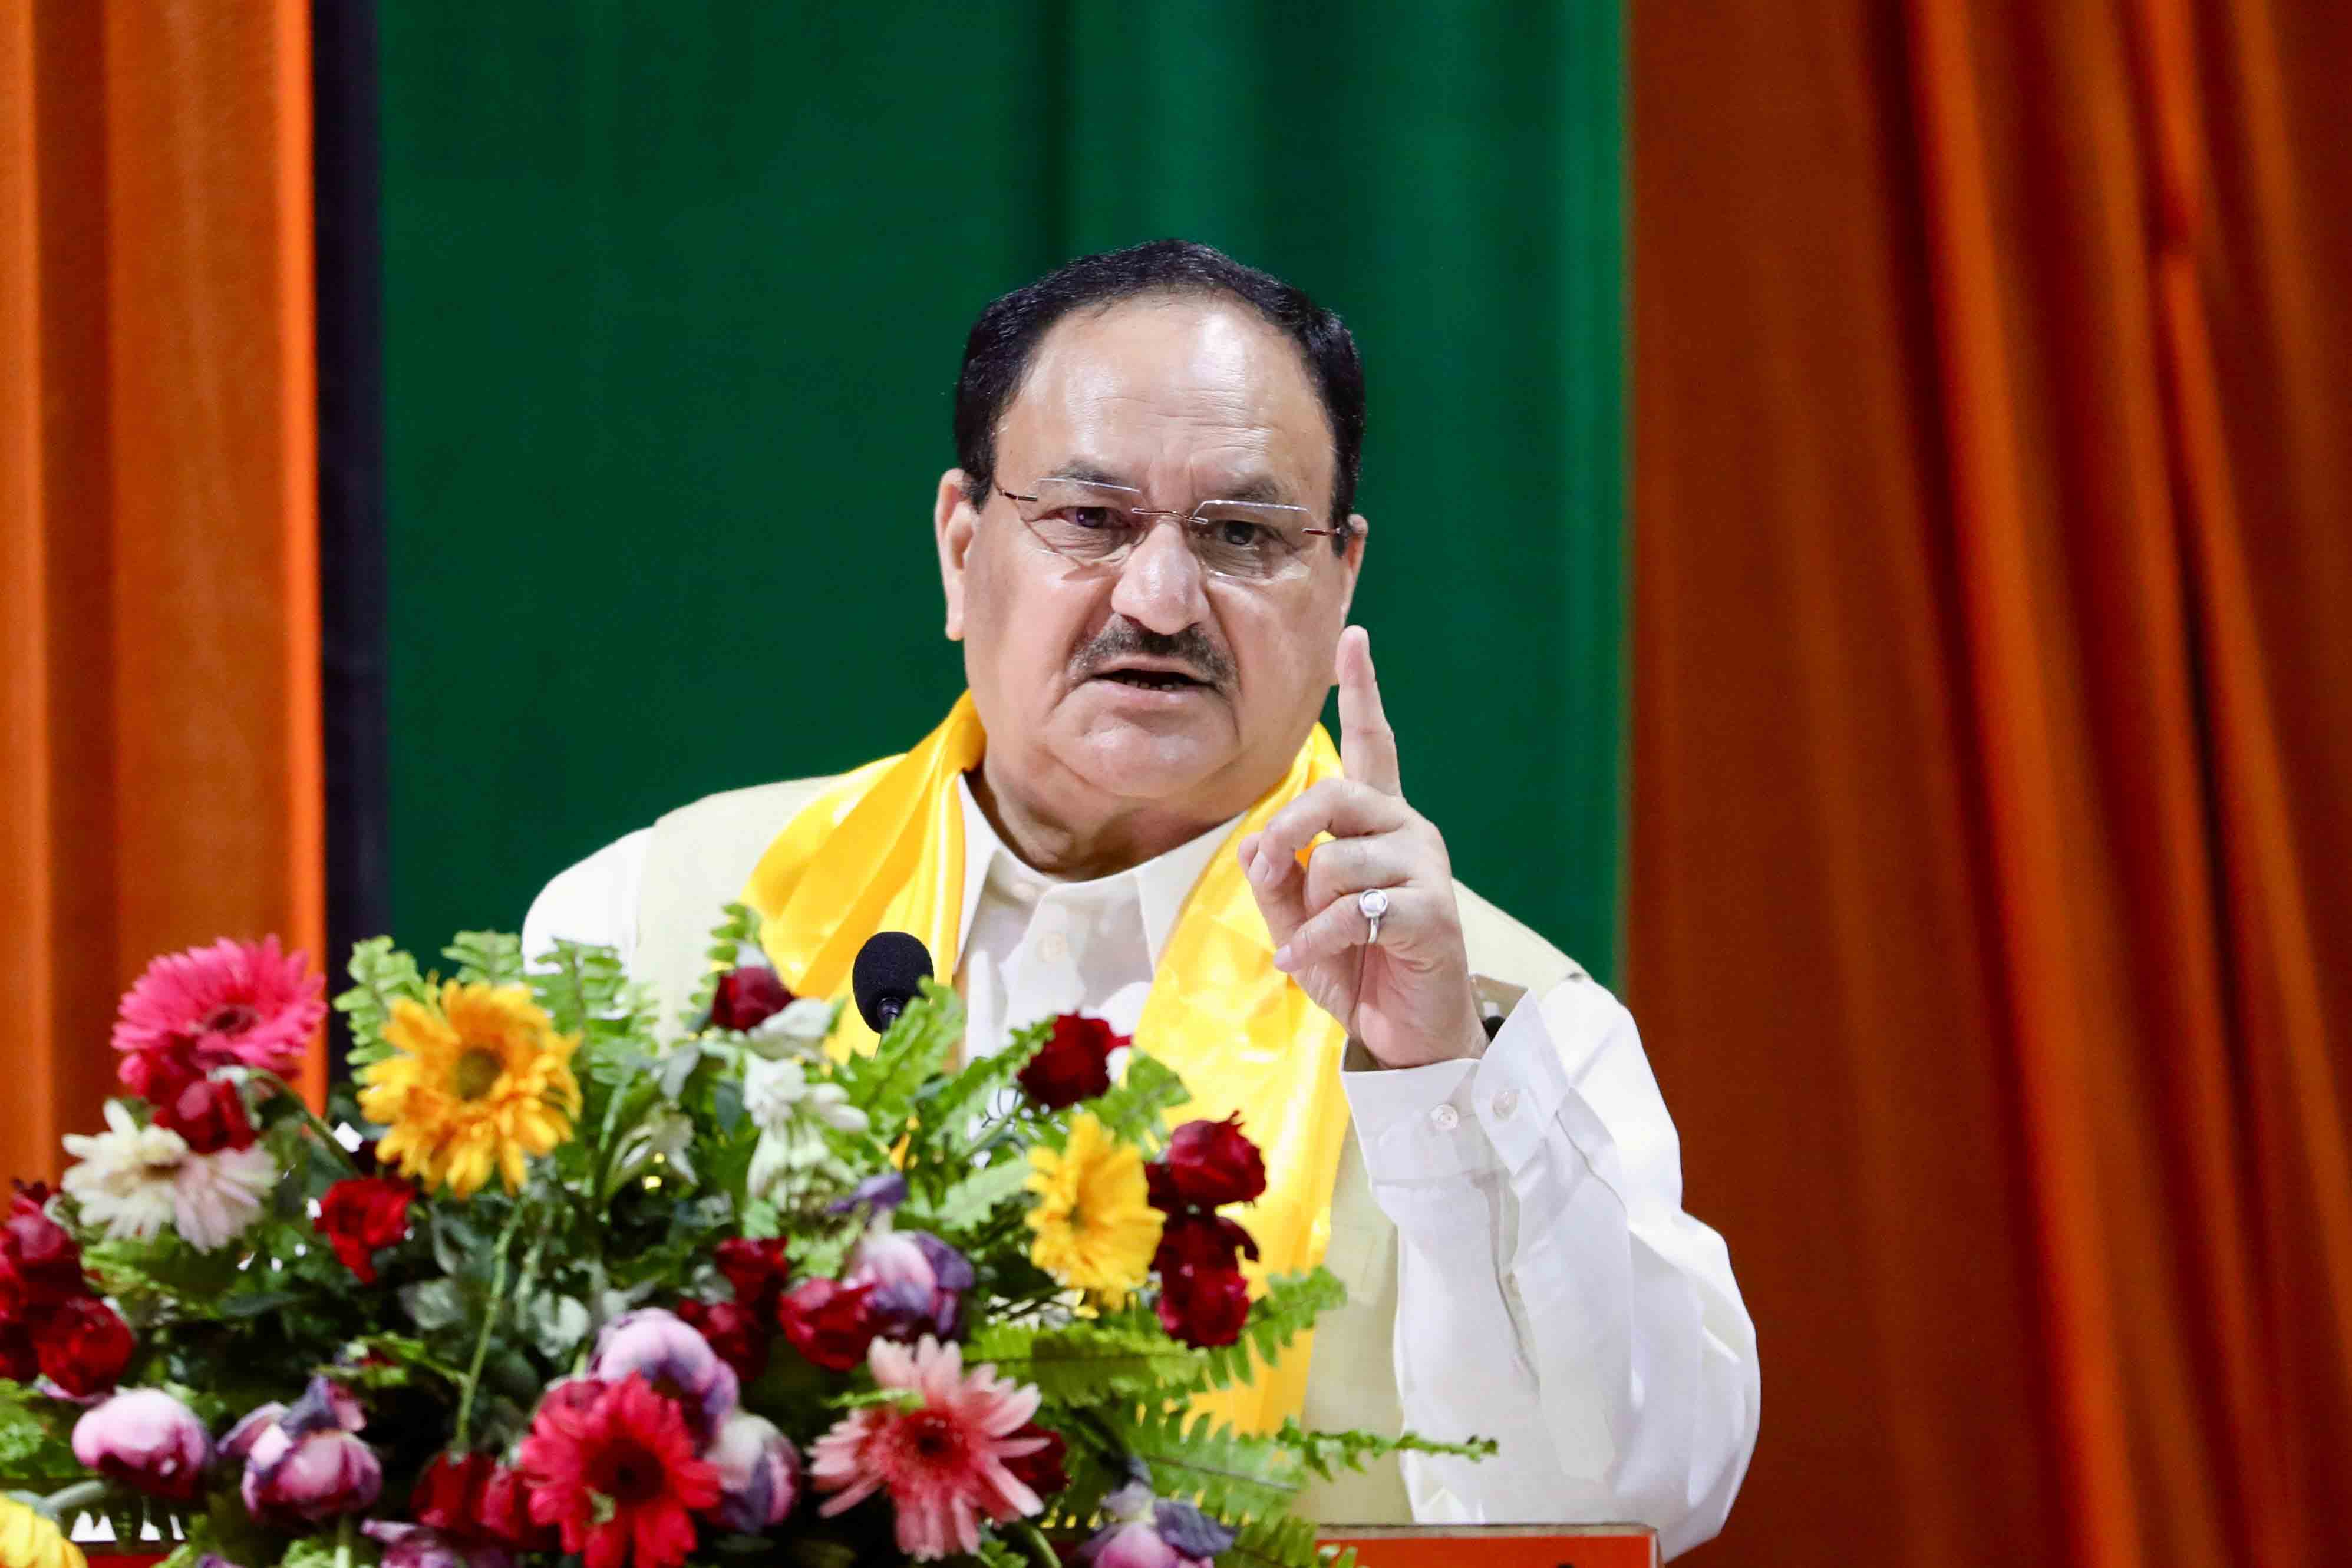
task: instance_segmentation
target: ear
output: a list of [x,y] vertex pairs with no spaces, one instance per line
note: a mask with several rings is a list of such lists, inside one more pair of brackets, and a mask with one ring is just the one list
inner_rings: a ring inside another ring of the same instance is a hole
[[940,478],[935,498],[935,532],[946,610],[944,632],[950,641],[961,641],[963,634],[964,594],[968,555],[977,529],[978,511],[966,492],[966,476],[961,469],[950,469]]
[[1342,620],[1344,623],[1362,567],[1370,527],[1361,514],[1352,514],[1349,520],[1349,537],[1340,560],[1346,576],[1342,604]]

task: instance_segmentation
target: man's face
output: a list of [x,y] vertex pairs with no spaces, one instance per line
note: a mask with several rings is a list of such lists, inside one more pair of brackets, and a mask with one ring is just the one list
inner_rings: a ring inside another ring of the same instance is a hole
[[[1326,537],[1307,539],[1304,571],[1278,581],[1252,583],[1206,572],[1177,524],[1154,526],[1118,564],[1082,566],[1040,544],[1011,501],[993,492],[973,504],[952,471],[942,481],[936,512],[950,634],[965,642],[967,677],[989,737],[990,776],[1069,808],[1159,805],[1207,821],[1236,812],[1280,779],[1323,702],[1361,557],[1360,533],[1338,555]],[[1202,500],[1253,498],[1300,505],[1313,527],[1328,527],[1335,461],[1331,432],[1297,349],[1244,306],[1218,298],[1144,298],[1066,316],[1045,336],[997,432],[997,486],[1024,495],[1054,476],[1084,476],[1140,490],[1143,507],[1188,514]],[[1197,683],[1157,690],[1138,678],[1141,671],[1188,674]]]

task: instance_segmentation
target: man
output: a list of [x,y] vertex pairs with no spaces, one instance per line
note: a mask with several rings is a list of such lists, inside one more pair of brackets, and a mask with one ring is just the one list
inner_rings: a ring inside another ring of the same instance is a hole
[[[970,1051],[997,1050],[1010,1030],[1064,1010],[1096,1012],[1183,1072],[1200,1114],[1236,1113],[1267,1154],[1269,1191],[1245,1218],[1274,1267],[1330,1266],[1352,1303],[1225,1412],[1245,1425],[1382,1426],[1501,1443],[1486,1464],[1417,1456],[1310,1500],[1327,1521],[1646,1521],[1674,1552],[1719,1530],[1753,1448],[1759,1388],[1753,1333],[1718,1237],[1681,1210],[1677,1141],[1626,1011],[1564,956],[1452,880],[1443,835],[1408,802],[1365,632],[1346,622],[1369,532],[1353,505],[1364,413],[1360,361],[1344,325],[1292,287],[1203,246],[1170,241],[1082,259],[990,305],[970,335],[956,398],[957,466],[939,480],[933,514],[949,637],[962,643],[971,694],[921,746],[845,776],[713,796],[623,840],[554,880],[525,922],[530,951],[562,936],[614,944],[673,1005],[693,983],[717,906],[739,896],[762,913],[762,945],[796,992],[838,995],[851,954],[877,928],[914,930],[968,1002]],[[1343,732],[1337,756],[1315,721],[1336,679]]]

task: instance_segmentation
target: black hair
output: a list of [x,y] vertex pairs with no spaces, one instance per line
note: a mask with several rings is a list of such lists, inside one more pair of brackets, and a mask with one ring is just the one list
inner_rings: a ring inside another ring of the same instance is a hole
[[969,333],[956,390],[953,425],[958,461],[975,505],[984,501],[995,481],[996,427],[1024,379],[1038,344],[1052,327],[1073,310],[1150,295],[1222,295],[1250,307],[1297,345],[1326,413],[1336,449],[1331,521],[1342,524],[1353,510],[1365,419],[1363,371],[1357,348],[1346,324],[1299,289],[1202,244],[1165,238],[1119,250],[1082,256],[990,303]]

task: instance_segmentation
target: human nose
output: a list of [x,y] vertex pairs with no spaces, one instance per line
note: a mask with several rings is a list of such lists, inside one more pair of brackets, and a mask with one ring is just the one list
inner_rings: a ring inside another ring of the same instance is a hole
[[1110,607],[1129,620],[1162,635],[1171,635],[1207,618],[1202,568],[1178,519],[1150,526],[1122,563]]

